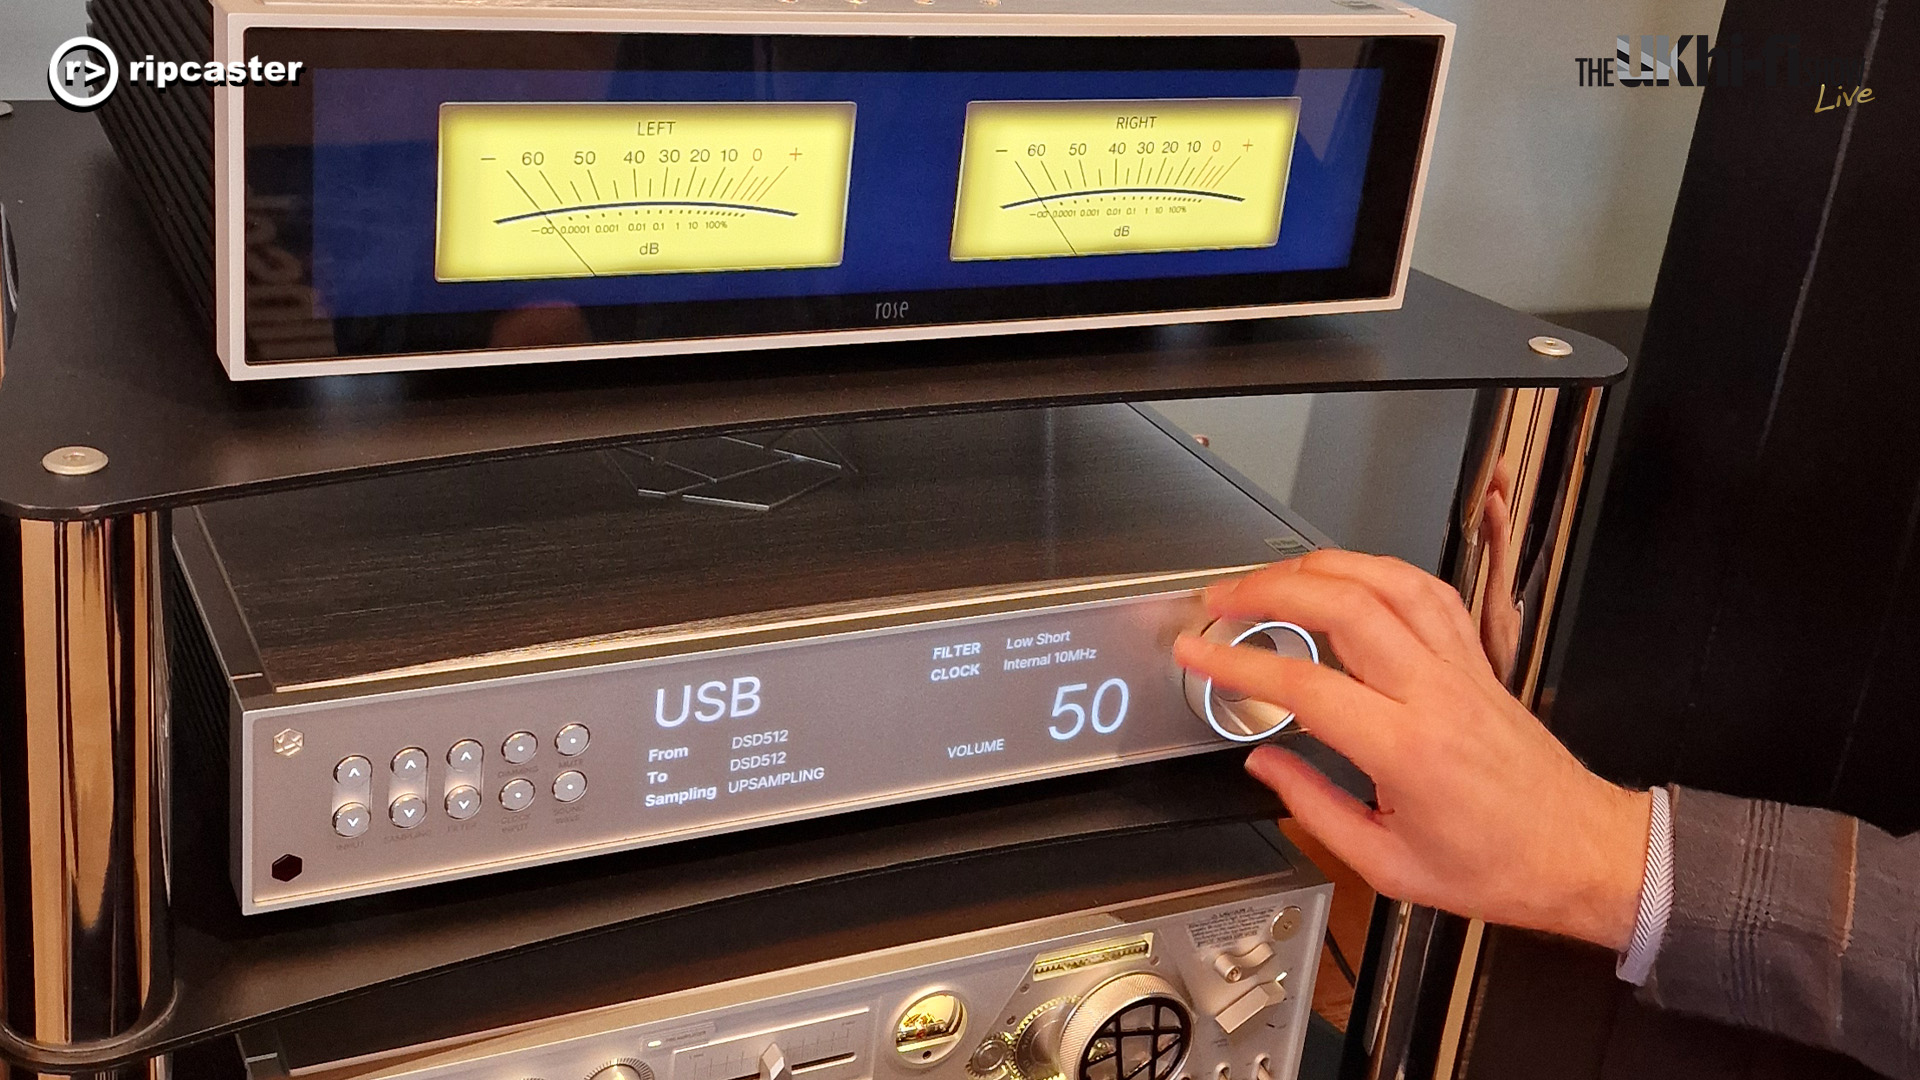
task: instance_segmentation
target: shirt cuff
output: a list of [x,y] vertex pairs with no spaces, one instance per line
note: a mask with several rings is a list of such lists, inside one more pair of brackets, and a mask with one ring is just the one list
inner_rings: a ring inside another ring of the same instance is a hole
[[1646,984],[1662,945],[1674,899],[1673,833],[1669,790],[1665,787],[1651,788],[1652,807],[1647,856],[1635,922],[1629,948],[1618,961],[1616,972],[1619,978],[1636,986]]

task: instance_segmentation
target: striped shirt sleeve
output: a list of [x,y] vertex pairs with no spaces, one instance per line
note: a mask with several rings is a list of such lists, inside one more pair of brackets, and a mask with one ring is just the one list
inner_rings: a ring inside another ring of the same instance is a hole
[[1616,970],[1620,978],[1636,986],[1646,984],[1664,940],[1674,894],[1673,839],[1669,793],[1664,787],[1651,790],[1652,807],[1647,855],[1636,918],[1629,948],[1620,958]]

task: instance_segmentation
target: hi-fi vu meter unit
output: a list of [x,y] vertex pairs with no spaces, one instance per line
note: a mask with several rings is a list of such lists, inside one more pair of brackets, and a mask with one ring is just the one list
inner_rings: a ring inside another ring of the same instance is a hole
[[95,31],[123,56],[300,63],[300,80],[284,87],[125,86],[100,116],[149,205],[175,266],[212,323],[217,351],[234,379],[1219,320],[1399,305],[1453,27],[1391,0],[614,0],[536,5],[514,0],[91,0]]
[[[1192,443],[1123,405],[870,423],[510,461],[211,504],[179,514],[175,547],[214,647],[176,650],[219,665],[203,682],[226,692],[207,704],[231,772],[234,876],[245,911],[263,911],[844,811],[1213,750],[1273,734],[1291,717],[1185,677],[1170,657],[1176,634],[1208,628],[1199,590],[1211,582],[1312,548],[1312,531],[1202,460]],[[1208,633],[1318,660],[1323,645],[1298,626],[1214,626]],[[768,512],[741,508],[747,490],[779,493]]]

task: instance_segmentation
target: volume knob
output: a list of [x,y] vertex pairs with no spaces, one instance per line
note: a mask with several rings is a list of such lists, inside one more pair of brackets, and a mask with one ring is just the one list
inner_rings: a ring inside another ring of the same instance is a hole
[[[1235,742],[1250,743],[1262,741],[1293,722],[1293,712],[1214,685],[1213,680],[1188,671],[1184,677],[1185,694],[1191,709],[1222,737]],[[1276,621],[1257,622],[1223,619],[1210,624],[1201,639],[1226,646],[1246,646],[1264,649],[1283,656],[1320,662],[1319,648],[1309,631],[1293,623]]]
[[1193,1026],[1191,1009],[1171,984],[1155,974],[1137,972],[1119,975],[1093,988],[1075,1004],[1062,1030],[1055,1061],[1063,1080],[1167,1080],[1176,1075],[1188,1056]]

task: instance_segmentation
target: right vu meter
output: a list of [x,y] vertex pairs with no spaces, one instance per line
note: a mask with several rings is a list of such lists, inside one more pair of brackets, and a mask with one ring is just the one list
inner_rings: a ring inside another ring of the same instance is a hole
[[1276,244],[1301,103],[1298,97],[970,102],[967,112],[951,256],[959,261],[1266,247]]

